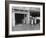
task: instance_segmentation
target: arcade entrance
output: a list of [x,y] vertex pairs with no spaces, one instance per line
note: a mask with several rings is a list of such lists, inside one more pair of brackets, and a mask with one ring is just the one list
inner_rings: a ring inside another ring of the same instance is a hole
[[26,14],[23,14],[15,13],[15,19],[16,23],[14,24],[22,24],[23,22],[23,20],[26,16]]

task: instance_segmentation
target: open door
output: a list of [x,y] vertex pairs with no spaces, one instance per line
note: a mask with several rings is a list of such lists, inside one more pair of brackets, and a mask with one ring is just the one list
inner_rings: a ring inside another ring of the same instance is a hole
[[15,16],[16,24],[22,24],[22,19],[24,19],[24,14],[21,14],[15,13]]

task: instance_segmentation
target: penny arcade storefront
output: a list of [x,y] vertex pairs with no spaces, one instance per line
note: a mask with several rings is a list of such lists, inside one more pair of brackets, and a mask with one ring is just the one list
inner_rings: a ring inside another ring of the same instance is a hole
[[22,7],[16,7],[12,9],[13,11],[12,10],[13,14],[12,17],[13,15],[13,26],[15,26],[15,24],[39,24],[40,22],[40,10],[38,8],[34,8]]

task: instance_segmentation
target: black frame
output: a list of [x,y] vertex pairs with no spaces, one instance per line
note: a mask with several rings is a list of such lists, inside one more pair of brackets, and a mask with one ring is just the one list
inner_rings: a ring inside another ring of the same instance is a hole
[[[45,3],[39,2],[30,2],[18,1],[5,1],[5,37],[18,37],[30,36],[34,36],[45,35]],[[8,23],[9,17],[9,13],[8,8],[9,10],[9,5],[10,3],[14,4],[17,3],[28,4],[32,4],[39,5],[43,5],[43,33],[32,34],[28,34],[18,35],[9,35],[11,36],[7,35],[9,34],[9,29],[8,31],[9,27]]]

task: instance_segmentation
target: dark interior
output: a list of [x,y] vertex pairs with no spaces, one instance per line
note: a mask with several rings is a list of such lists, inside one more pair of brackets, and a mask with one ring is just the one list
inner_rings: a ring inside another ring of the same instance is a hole
[[40,12],[30,12],[30,15],[34,17],[40,17]]
[[35,24],[39,24],[40,22],[39,18],[38,20],[37,18],[37,23]]
[[19,14],[15,13],[15,16],[16,24],[22,24],[22,19],[24,19],[24,14]]

